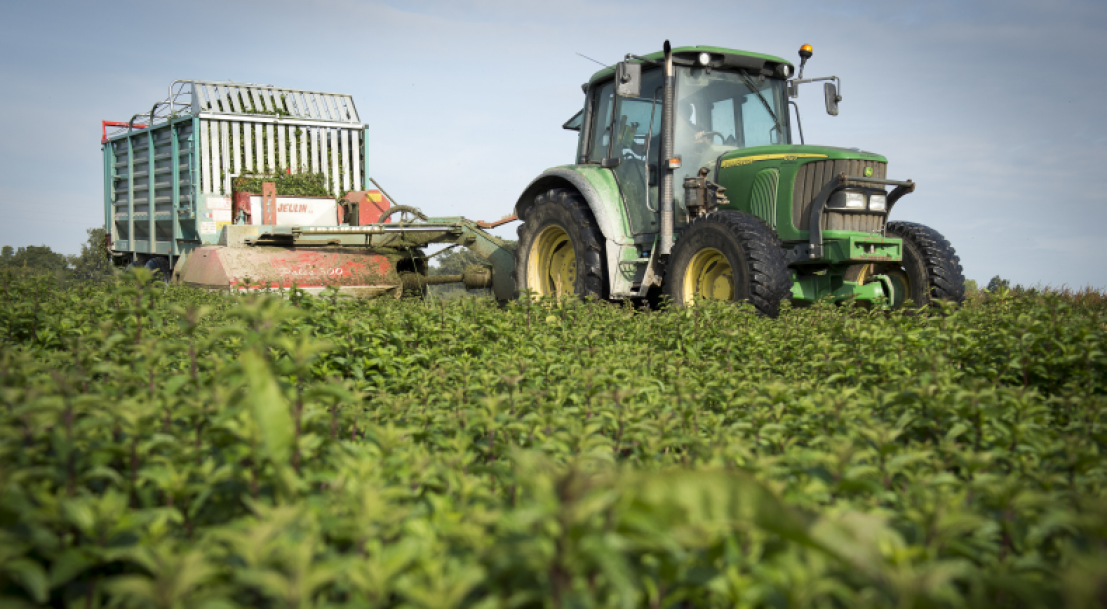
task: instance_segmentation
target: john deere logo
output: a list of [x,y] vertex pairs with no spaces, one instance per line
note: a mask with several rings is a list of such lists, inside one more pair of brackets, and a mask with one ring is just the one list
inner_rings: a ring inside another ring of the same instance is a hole
[[870,167],[866,167],[864,170],[864,177],[872,177],[873,173],[873,169]]

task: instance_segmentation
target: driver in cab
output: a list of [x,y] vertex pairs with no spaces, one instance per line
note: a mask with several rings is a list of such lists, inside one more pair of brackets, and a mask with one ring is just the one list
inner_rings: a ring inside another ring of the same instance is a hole
[[712,143],[713,136],[712,132],[705,128],[701,128],[697,125],[695,103],[690,100],[683,100],[678,106],[678,115],[681,119],[681,123],[678,127],[678,134],[675,139],[679,142],[687,138],[687,134],[691,133],[693,142],[698,146],[706,145]]
[[715,158],[722,152],[716,149],[715,138],[722,135],[710,129],[709,120],[706,112],[701,109],[708,105],[704,103],[697,103],[696,96],[689,96],[677,104],[677,113],[678,119],[674,128],[675,151],[679,154],[683,154],[685,161],[685,165],[692,174],[703,165],[714,165]]

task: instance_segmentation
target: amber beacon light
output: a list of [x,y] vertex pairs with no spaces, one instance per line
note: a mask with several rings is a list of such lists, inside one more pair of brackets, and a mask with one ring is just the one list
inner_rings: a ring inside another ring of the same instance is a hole
[[807,44],[803,44],[799,50],[799,55],[801,59],[798,78],[802,80],[803,70],[806,62],[813,54],[813,49],[811,45]]

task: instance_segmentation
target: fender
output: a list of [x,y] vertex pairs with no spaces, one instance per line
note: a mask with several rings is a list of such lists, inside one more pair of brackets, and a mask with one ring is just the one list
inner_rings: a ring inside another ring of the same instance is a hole
[[526,215],[538,194],[553,188],[573,188],[583,196],[594,216],[602,234],[606,240],[621,245],[632,245],[634,240],[627,222],[628,214],[612,170],[590,165],[567,165],[547,169],[528,185],[515,204],[515,215],[525,222]]

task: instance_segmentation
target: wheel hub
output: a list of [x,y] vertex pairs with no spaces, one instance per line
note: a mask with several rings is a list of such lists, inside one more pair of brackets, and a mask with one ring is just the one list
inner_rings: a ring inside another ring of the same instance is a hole
[[697,300],[716,300],[733,301],[735,292],[734,287],[733,270],[725,255],[719,250],[712,248],[706,248],[693,255],[683,282],[683,295],[685,303],[692,304]]
[[564,229],[555,225],[542,230],[532,244],[528,257],[527,288],[542,297],[559,297],[576,293],[576,261],[574,249],[570,237]]

